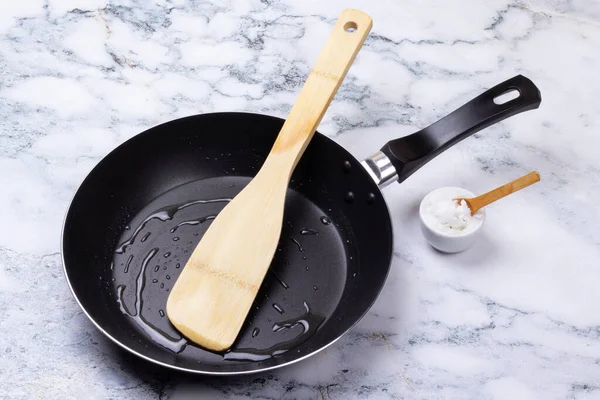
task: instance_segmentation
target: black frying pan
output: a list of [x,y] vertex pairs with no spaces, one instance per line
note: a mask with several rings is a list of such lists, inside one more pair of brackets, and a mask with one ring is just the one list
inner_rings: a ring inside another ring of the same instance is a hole
[[[68,211],[63,229],[62,252],[66,276],[75,298],[93,323],[116,344],[145,359],[175,369],[208,374],[233,374],[255,372],[283,366],[307,357],[331,344],[357,323],[373,304],[384,284],[389,269],[393,248],[390,214],[379,188],[393,181],[401,182],[432,158],[477,131],[520,112],[537,108],[541,101],[539,90],[528,78],[517,76],[489,90],[436,123],[414,134],[389,142],[377,154],[361,163],[344,149],[323,135],[316,133],[293,174],[288,193],[280,245],[247,321],[232,349],[222,354],[209,352],[187,342],[170,324],[164,313],[167,296],[181,269],[213,218],[247,183],[262,165],[284,121],[270,116],[242,113],[221,113],[198,115],[171,121],[148,130],[125,142],[105,157],[89,174],[76,193]],[[519,92],[518,97],[499,106],[493,99],[513,89]]]

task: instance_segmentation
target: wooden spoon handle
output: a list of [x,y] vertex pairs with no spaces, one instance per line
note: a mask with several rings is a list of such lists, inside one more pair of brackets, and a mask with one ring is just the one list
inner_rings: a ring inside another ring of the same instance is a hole
[[281,163],[278,167],[282,172],[286,172],[290,175],[298,162],[345,76],[372,27],[372,19],[366,14],[360,11],[352,9],[346,9],[341,14],[320,54],[282,128],[269,156],[271,160],[275,158]]
[[534,171],[530,173],[486,193],[471,199],[469,201],[472,214],[476,213],[481,208],[510,194],[522,189],[539,181],[540,181],[540,176],[538,172]]

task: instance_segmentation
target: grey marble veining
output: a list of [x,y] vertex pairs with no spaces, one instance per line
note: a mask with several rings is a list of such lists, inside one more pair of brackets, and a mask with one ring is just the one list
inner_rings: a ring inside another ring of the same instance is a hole
[[[600,51],[600,5],[594,1],[575,0],[398,2],[234,0],[188,1],[25,0],[0,2],[0,312],[0,398],[113,399],[261,398],[266,399],[600,399],[600,393],[600,141]],[[350,6],[371,14],[374,28],[318,129],[350,150],[358,159],[369,156],[388,140],[423,128],[489,87],[521,72],[541,87],[542,107],[495,125],[443,153],[402,184],[384,189],[396,232],[392,272],[377,303],[359,325],[327,350],[288,368],[242,378],[194,378],[147,367],[109,343],[77,307],[63,277],[59,251],[61,223],[69,201],[82,179],[105,154],[133,135],[162,122],[182,116],[211,111],[253,111],[285,117],[340,11]],[[455,185],[482,192],[536,169],[543,181],[490,207],[482,240],[467,252],[447,257],[431,249],[420,235],[416,210],[422,197],[435,187]]]

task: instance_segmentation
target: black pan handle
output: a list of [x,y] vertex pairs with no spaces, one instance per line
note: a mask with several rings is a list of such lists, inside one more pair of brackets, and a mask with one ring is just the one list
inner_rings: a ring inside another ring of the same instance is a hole
[[[435,123],[413,134],[391,141],[384,145],[380,152],[363,163],[380,186],[384,186],[397,178],[400,183],[429,161],[455,144],[475,133],[495,123],[522,112],[538,108],[541,102],[541,95],[539,90],[532,81],[522,75],[518,75],[490,89]],[[494,99],[513,90],[518,91],[518,97],[497,105]]]

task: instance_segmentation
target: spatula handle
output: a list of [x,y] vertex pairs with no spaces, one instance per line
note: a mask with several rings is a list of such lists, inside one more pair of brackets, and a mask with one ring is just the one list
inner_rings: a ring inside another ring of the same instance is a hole
[[352,9],[347,9],[342,12],[305,83],[277,138],[269,157],[280,161],[282,171],[288,171],[290,175],[312,137],[316,129],[366,38],[372,27],[372,19],[366,14],[360,11]]

